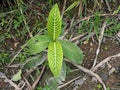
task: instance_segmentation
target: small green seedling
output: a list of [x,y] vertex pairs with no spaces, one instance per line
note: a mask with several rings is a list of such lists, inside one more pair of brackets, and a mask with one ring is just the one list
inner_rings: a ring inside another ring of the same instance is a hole
[[52,8],[50,12],[48,17],[47,28],[47,33],[46,35],[42,35],[38,36],[38,35],[33,37],[28,41],[28,45],[30,54],[34,54],[34,55],[43,51],[47,48],[48,48],[48,52],[47,56],[50,69],[54,76],[57,77],[60,75],[61,70],[63,62],[63,56],[67,58],[73,62],[76,63],[81,64],[83,60],[83,54],[80,48],[76,45],[68,41],[60,40],[59,41],[59,37],[61,33],[61,29],[62,21],[60,15],[59,9],[57,4],[55,4]]

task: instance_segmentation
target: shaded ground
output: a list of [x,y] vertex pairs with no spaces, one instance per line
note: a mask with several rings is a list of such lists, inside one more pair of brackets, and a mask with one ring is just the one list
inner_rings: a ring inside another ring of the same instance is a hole
[[[101,77],[105,84],[106,84],[107,88],[109,87],[109,89],[107,90],[120,90],[120,57],[118,58],[114,58],[110,60],[107,64],[103,65],[94,72],[96,73]],[[103,90],[101,84],[100,86],[99,82],[95,81],[96,80],[92,77],[88,75],[87,79],[85,80],[83,80],[83,78],[86,74],[80,71],[75,67],[71,65],[70,64],[71,70],[71,71],[67,76],[64,83],[65,83],[69,82],[77,77],[81,76],[82,77],[78,79],[76,80],[75,80],[66,86],[65,86],[59,90]],[[105,39],[102,44],[101,46],[100,53],[98,57],[97,63],[101,62],[104,59],[108,57],[119,53],[120,51],[120,47],[118,43],[114,40],[110,38],[105,38]],[[90,39],[88,43],[86,44],[81,45],[80,47],[83,51],[85,55],[85,59],[82,65],[83,66],[89,69],[90,69],[93,64],[93,63],[95,56],[96,52],[97,44],[96,42]],[[51,77],[51,75],[49,71],[47,69],[47,72],[45,72],[41,81],[42,86],[48,78],[49,80],[49,77]]]
[[[97,73],[102,78],[106,85],[106,86],[110,88],[110,90],[120,90],[120,58],[115,58],[107,62],[109,63],[102,66],[97,70],[94,72]],[[63,90],[104,90],[101,88],[103,87],[99,85],[99,82],[94,81],[92,77],[90,76],[87,77],[87,81],[86,79],[83,83],[82,79],[84,76],[86,74],[80,71],[75,67],[71,65],[70,64],[70,68],[73,70],[67,75],[65,82],[64,83],[68,82],[73,79],[79,76],[81,76],[81,78],[76,80],[73,82],[62,88],[60,89]],[[103,40],[102,44],[98,58],[97,63],[98,63],[107,57],[120,53],[120,46],[117,41],[109,37],[110,38],[105,37]],[[30,26],[30,30],[33,34],[37,34],[32,30],[34,26],[31,26],[35,24],[35,20],[43,21],[41,22],[43,23],[41,26],[44,24],[45,27],[46,21],[45,17],[46,19],[49,9],[47,8],[43,8],[45,10],[41,10],[43,9],[38,7],[42,6],[40,5],[47,4],[43,2],[41,3],[37,6],[38,0],[35,0],[37,1],[32,3],[32,7],[29,8],[31,9],[27,11],[29,12],[33,12],[32,14],[28,15],[28,17],[31,17],[29,25]],[[83,51],[85,55],[85,57],[84,61],[82,65],[83,66],[89,69],[90,69],[93,63],[98,45],[96,38],[94,42],[91,38],[88,42],[81,45],[80,46],[80,47]],[[24,41],[23,39],[29,39],[28,32],[27,34],[26,32],[25,37],[20,38],[16,38],[16,37],[11,39],[5,39],[4,46],[0,48],[1,52],[3,50],[8,51],[10,52],[10,56],[9,58],[13,57],[20,47]],[[13,68],[7,67],[7,64],[5,64],[1,66],[0,71],[5,73],[8,78],[12,78],[12,77],[17,71],[21,66],[11,67]],[[43,76],[41,80],[40,81],[38,86],[41,85],[43,86],[45,82],[51,75],[50,71],[47,69],[46,69],[43,74]],[[5,80],[0,78],[0,90],[14,90],[9,84],[4,82],[4,81]],[[94,7],[91,4],[87,6],[89,8],[88,12],[89,12],[90,15],[90,10],[92,14],[93,13],[97,10],[94,9],[98,7],[99,6]],[[120,2],[119,3],[119,0],[115,3],[114,1],[114,4],[110,4],[111,8],[112,6],[112,11],[116,10],[116,9]],[[102,12],[109,12],[109,11],[105,9],[107,8],[105,4],[104,5],[102,5],[106,7],[97,8],[100,10],[102,10]],[[72,35],[73,31],[70,27],[70,32],[68,36]],[[39,14],[44,13],[45,15],[44,16],[40,15],[36,15],[34,12],[38,12],[36,13]],[[74,12],[70,15],[75,14],[73,13],[78,11],[77,10],[73,11]],[[69,30],[70,25],[68,25],[67,27]],[[28,77],[28,81],[31,82],[31,79],[30,81]],[[59,4],[63,5],[63,2]],[[72,21],[70,20],[71,21],[68,20],[69,21],[68,24]],[[79,35],[78,34],[77,31],[75,34]],[[42,67],[39,67],[40,71]],[[69,3],[66,4],[69,6]],[[0,75],[2,76],[1,72]],[[85,11],[85,10],[86,9],[82,10]],[[17,39],[15,41],[15,38]],[[13,34],[14,35],[15,31]],[[91,3],[93,3],[92,1]],[[62,10],[62,6],[61,7]],[[42,26],[41,28],[43,28]],[[87,28],[89,28],[88,26]],[[73,27],[72,29],[74,29]],[[15,63],[17,63],[16,61]],[[91,11],[92,10],[94,11]],[[83,15],[84,17],[84,14]],[[66,36],[67,38],[67,35]],[[34,76],[34,73],[33,74]]]
[[[100,76],[108,87],[110,87],[110,90],[120,90],[120,58],[116,58],[111,60],[107,63],[109,63],[111,67],[107,67],[109,66],[105,64],[106,65],[101,66],[101,68],[100,68],[96,71],[94,72],[100,75]],[[101,50],[100,54],[99,55],[97,63],[98,63],[104,59],[108,57],[116,54],[120,52],[120,46],[113,40],[109,38],[105,38],[107,39],[102,43]],[[84,67],[89,68],[92,66],[93,60],[94,60],[97,46],[97,44],[91,40],[90,39],[89,43],[88,43],[84,45],[80,46],[84,52],[85,54],[85,59],[83,65]],[[77,89],[75,89],[76,85],[75,86],[76,81],[69,85],[64,88],[60,89],[63,90],[102,90],[102,88],[100,89],[97,88],[98,83],[96,81],[92,81],[92,79],[90,76],[86,79],[88,80],[85,80],[83,84],[77,87]],[[74,71],[76,72],[72,73],[68,76],[66,81],[70,80],[80,75],[82,76],[83,74],[78,71]],[[115,68],[115,72],[114,70],[112,73],[110,73],[112,68]],[[79,84],[81,82],[79,78],[78,80]],[[105,49],[107,46],[107,50]]]
[[[108,87],[110,87],[110,90],[120,90],[120,58],[115,58],[108,62],[109,63],[111,67],[107,67],[109,66],[106,64],[102,66],[97,70],[94,72],[100,75],[100,76]],[[80,85],[81,80],[84,75],[85,74],[78,70],[76,70],[76,68],[72,66],[71,65],[73,72],[69,73],[69,75],[67,75],[65,82],[67,82],[81,75],[81,79],[77,79],[77,80],[73,82],[61,89],[62,90],[102,90],[102,86],[101,89],[99,89],[97,88],[98,82],[94,81],[92,81],[92,77],[90,76],[88,76],[87,80],[86,80],[81,84]],[[108,57],[116,54],[120,52],[120,48],[119,44],[115,43],[117,42],[113,40],[114,39],[106,38],[104,42],[103,42],[101,47],[101,51],[99,55],[97,63],[98,63],[104,59]],[[85,59],[82,65],[85,67],[89,69],[92,65],[93,63],[93,59],[94,61],[97,45],[97,43],[92,40],[91,40],[86,44],[80,46],[80,47],[83,51],[85,55]],[[2,80],[4,79],[0,79],[0,89],[3,90],[13,90],[11,89],[6,88],[9,87],[9,84],[7,84]],[[43,77],[41,81],[41,83],[48,79],[51,75],[49,71],[47,69],[43,75]],[[11,71],[10,69],[10,67],[9,69],[5,69],[4,73],[5,71],[7,74],[7,76],[10,76]],[[116,69],[112,72],[111,73],[111,69],[114,69],[112,68]],[[10,72],[8,72],[9,70],[10,70]],[[75,69],[76,71],[74,71]],[[78,89],[75,89],[76,88]]]

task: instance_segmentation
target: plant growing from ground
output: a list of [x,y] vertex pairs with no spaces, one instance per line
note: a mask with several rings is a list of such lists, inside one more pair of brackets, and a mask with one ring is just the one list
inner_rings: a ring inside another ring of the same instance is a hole
[[48,54],[47,54],[49,66],[51,71],[55,77],[58,77],[60,74],[62,66],[63,60],[63,56],[64,56],[73,62],[81,64],[83,59],[83,54],[79,47],[78,47],[74,44],[68,41],[66,41],[58,39],[61,33],[61,29],[62,21],[60,15],[59,9],[57,4],[55,4],[52,8],[50,12],[48,17],[47,28],[47,34],[45,35],[38,36],[38,35],[33,37],[28,41],[28,45],[30,53],[30,54],[34,54],[34,55],[41,52],[47,48],[48,46]]
[[[66,75],[66,65],[64,61],[63,63],[63,56],[75,63],[80,64],[82,63],[83,59],[83,54],[80,48],[76,45],[68,41],[58,39],[61,33],[61,27],[62,23],[58,6],[56,3],[52,8],[50,12],[48,17],[47,30],[47,34],[45,35],[37,35],[33,37],[28,41],[27,46],[29,48],[28,51],[31,55],[36,55],[36,56],[29,58],[27,62],[24,65],[22,69],[22,71],[20,69],[17,74],[14,75],[12,79],[13,81],[17,81],[21,79],[21,72],[23,71],[27,69],[34,68],[35,68],[40,65],[45,61],[46,54],[41,52],[44,51],[47,47],[48,49],[48,55],[47,53],[48,62],[50,69],[54,76],[55,77],[56,77],[55,79],[53,78],[49,80],[48,86],[53,86],[49,88],[55,88],[53,89],[57,88],[57,83],[58,82],[60,81],[65,79]],[[56,82],[54,81],[58,81]],[[56,85],[53,85],[54,84]]]

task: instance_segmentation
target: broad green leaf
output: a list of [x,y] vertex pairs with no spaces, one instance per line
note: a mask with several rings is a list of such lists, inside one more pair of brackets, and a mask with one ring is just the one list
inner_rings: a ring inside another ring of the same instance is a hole
[[79,5],[80,1],[76,1],[72,3],[65,11],[65,12],[69,11],[75,7],[77,7]]
[[55,4],[52,8],[49,14],[48,19],[47,28],[47,32],[48,36],[54,40],[54,41],[58,38],[61,33],[61,23],[62,23],[60,15],[59,9],[57,4]]
[[61,71],[63,59],[63,52],[62,47],[59,41],[55,41],[57,42],[52,42],[49,44],[48,51],[48,58],[49,66],[52,72],[55,77],[58,77]]
[[49,43],[51,40],[48,36],[44,35],[40,35],[42,36],[37,36],[33,37],[29,40],[27,45],[29,48],[29,50],[30,54],[34,54],[39,53],[44,50],[48,47]]
[[43,63],[46,59],[46,54],[42,55],[44,54],[40,54],[34,57],[29,58],[25,64],[22,69],[24,70],[28,69],[35,68]]
[[19,70],[12,78],[13,81],[17,81],[21,79],[22,70]]
[[83,60],[83,56],[84,56],[81,49],[78,47],[76,47],[78,46],[68,41],[60,40],[61,46],[62,44],[63,51],[63,55],[67,58],[73,62],[80,64],[81,64]]

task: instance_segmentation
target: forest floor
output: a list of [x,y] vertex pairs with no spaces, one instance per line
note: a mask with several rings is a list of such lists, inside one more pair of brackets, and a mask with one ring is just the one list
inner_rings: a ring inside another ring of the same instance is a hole
[[[76,44],[80,47],[84,54],[84,59],[82,65],[79,65],[84,68],[79,68],[78,66],[73,64],[70,62],[66,62],[67,70],[67,74],[64,81],[58,84],[58,88],[61,90],[105,90],[104,85],[109,90],[120,90],[120,1],[118,0],[108,1],[110,0],[104,0],[108,2],[103,2],[99,0],[96,0],[96,2],[83,2],[80,0],[79,5],[67,12],[64,12],[66,8],[70,6],[75,0],[70,0],[70,2],[63,0],[60,1],[56,0],[53,2],[57,2],[60,8],[61,14],[63,14],[63,21],[62,28],[65,33],[63,33],[64,39],[67,39]],[[26,71],[22,74],[22,78],[17,82],[11,80],[13,76],[21,69],[27,59],[32,57],[22,48],[30,38],[32,33],[33,37],[38,34],[44,34],[46,25],[46,19],[51,8],[53,3],[52,0],[47,1],[37,0],[33,0],[29,2],[29,0],[17,2],[13,0],[13,2],[6,2],[6,4],[2,2],[0,8],[0,38],[0,90],[13,90],[22,88],[22,90],[32,90],[33,86],[35,90],[52,90],[48,88],[43,88],[47,86],[46,82],[52,75],[46,63],[42,65],[37,66],[35,69]],[[91,68],[96,60],[95,66],[91,70]]]

